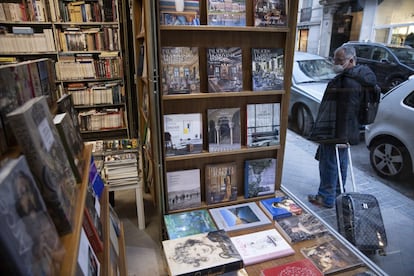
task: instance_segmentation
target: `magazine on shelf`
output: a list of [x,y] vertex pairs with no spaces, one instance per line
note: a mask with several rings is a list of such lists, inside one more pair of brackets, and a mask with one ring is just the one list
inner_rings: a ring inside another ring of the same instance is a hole
[[244,184],[245,198],[252,198],[260,196],[272,194],[275,192],[276,174],[276,158],[260,158],[262,159],[245,160],[245,165],[244,172],[245,176],[244,179],[245,183]]
[[252,79],[253,91],[260,91],[279,90],[284,88],[284,55],[283,48],[251,48],[252,58]]
[[227,1],[219,0],[211,0],[207,2],[207,25],[224,26],[246,26],[246,0],[225,0]]
[[200,174],[200,169],[190,169],[188,170],[183,170],[167,172],[167,180],[168,208],[169,211],[178,210],[195,207],[201,207],[201,197]]
[[280,144],[280,103],[264,103],[260,104],[246,104],[247,120],[247,147],[260,147],[271,146]]
[[288,22],[287,23],[287,19],[288,7],[287,0],[254,0],[254,25],[257,27],[286,27]]
[[240,108],[221,108],[217,109],[208,109],[207,113],[208,125],[208,152],[216,152],[237,150],[241,148],[241,135],[240,112]]

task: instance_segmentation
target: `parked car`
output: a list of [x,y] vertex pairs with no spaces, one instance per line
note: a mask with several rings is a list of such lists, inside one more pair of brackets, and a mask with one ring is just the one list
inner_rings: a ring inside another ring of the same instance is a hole
[[392,88],[397,85],[408,79],[408,77],[414,74],[414,48],[407,46],[388,45],[374,42],[359,42],[351,41],[344,44],[345,45],[351,45],[355,47],[357,58],[357,64],[366,64],[373,70],[377,78],[378,83],[381,88],[383,93],[385,93]]
[[411,176],[414,171],[414,123],[414,75],[405,82],[394,88],[384,95],[380,102],[378,112],[376,117],[374,123],[366,126],[365,135],[365,142],[370,152],[370,163],[377,174],[384,178],[405,179]]
[[297,51],[294,55],[294,59],[289,109],[289,113],[290,127],[299,134],[305,137],[309,135],[317,115],[320,103],[329,80],[336,76],[335,72],[333,70],[333,64],[326,58],[313,54]]

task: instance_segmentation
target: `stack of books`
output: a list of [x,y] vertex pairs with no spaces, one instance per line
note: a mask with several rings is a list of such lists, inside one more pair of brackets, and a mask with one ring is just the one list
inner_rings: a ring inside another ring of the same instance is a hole
[[114,186],[137,185],[139,180],[138,159],[138,152],[134,151],[125,151],[125,152],[108,155],[105,156],[104,165],[104,177],[108,186]]

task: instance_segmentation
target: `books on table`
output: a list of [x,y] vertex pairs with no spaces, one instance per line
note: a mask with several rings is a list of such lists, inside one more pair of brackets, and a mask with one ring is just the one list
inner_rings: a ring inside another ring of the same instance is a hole
[[206,203],[209,204],[233,201],[237,199],[237,177],[236,179],[237,171],[237,166],[236,162],[229,162],[231,163],[207,164],[205,167],[205,192]]
[[232,151],[233,150],[241,149],[241,135],[240,112],[240,108],[220,108],[216,109],[208,109],[207,113],[208,125],[208,151],[211,152]]
[[201,197],[200,174],[200,169],[191,169],[187,170],[183,170],[167,172],[167,180],[168,208],[169,211],[174,210],[179,210],[187,208],[197,207],[201,207]]
[[266,214],[274,220],[283,218],[288,217],[302,213],[302,208],[299,206],[292,200],[286,196],[282,196],[278,197],[265,199],[259,201],[259,204],[262,208]]
[[266,268],[262,270],[260,276],[324,276],[315,265],[308,259],[299,260],[272,267]]
[[276,174],[276,158],[261,158],[263,159],[246,160],[245,163],[244,178],[245,198],[252,198],[265,195],[272,194],[275,192]]

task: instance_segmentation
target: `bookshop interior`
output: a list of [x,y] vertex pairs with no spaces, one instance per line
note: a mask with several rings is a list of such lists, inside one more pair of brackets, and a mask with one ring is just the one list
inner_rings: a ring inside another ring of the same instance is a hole
[[81,0],[1,0],[0,7],[0,217],[0,275],[265,275],[381,275],[382,271],[349,241],[281,187],[288,119],[287,113],[294,53],[298,0]]

